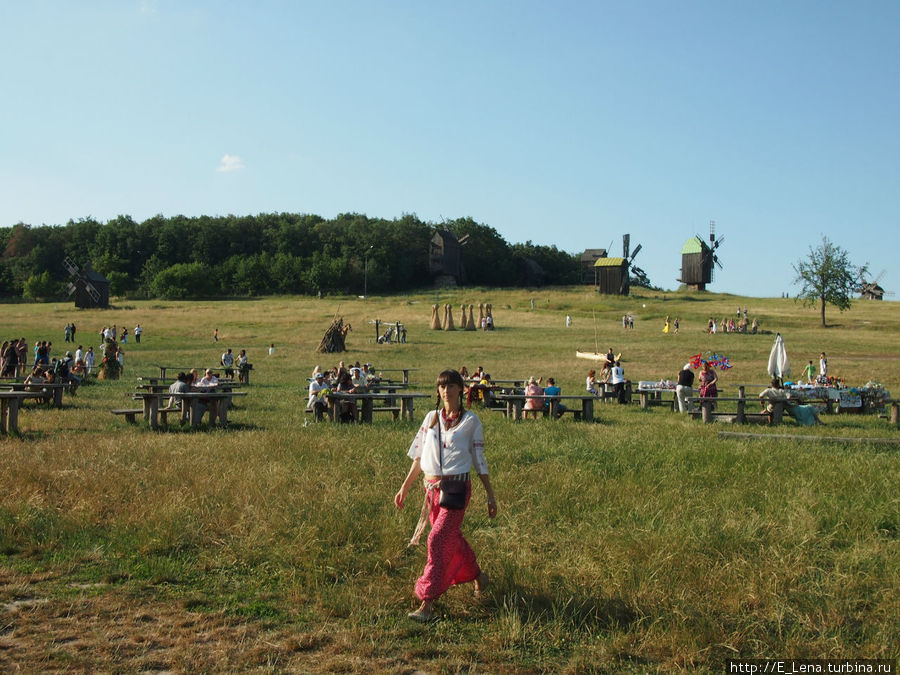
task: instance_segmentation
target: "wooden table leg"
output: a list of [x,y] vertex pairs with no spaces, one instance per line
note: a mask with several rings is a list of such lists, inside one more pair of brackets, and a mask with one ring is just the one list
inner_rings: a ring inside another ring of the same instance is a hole
[[199,426],[200,420],[202,414],[200,408],[200,402],[198,398],[193,398],[193,396],[190,400],[191,405],[190,412],[190,421],[192,428],[196,428]]
[[144,421],[149,423],[151,414],[151,398],[154,397],[144,396],[142,400],[143,402],[143,415]]
[[158,428],[159,408],[159,396],[150,396],[144,400],[149,401],[149,422],[150,428],[154,430]]
[[516,398],[513,402],[513,411],[514,409],[513,417],[514,421],[521,421],[523,418],[523,413],[524,401]]
[[582,418],[584,421],[591,422],[593,421],[593,413],[594,401],[593,396],[589,397],[582,398]]
[[227,427],[227,412],[229,405],[230,397],[228,398],[223,398],[218,400],[218,413],[220,425],[223,427]]
[[63,391],[63,387],[55,387],[53,397],[53,403],[56,408],[62,408]]
[[10,403],[10,399],[4,398],[0,400],[0,432],[9,433],[9,421]]
[[374,399],[368,397],[362,398],[362,422],[364,423],[371,424],[373,420],[373,415]]

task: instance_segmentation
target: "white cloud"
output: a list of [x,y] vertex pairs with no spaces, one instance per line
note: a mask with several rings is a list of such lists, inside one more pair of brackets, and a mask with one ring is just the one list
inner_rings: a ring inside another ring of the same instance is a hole
[[219,165],[216,170],[219,172],[230,172],[246,168],[245,165],[240,157],[236,155],[231,155],[226,153],[222,158]]

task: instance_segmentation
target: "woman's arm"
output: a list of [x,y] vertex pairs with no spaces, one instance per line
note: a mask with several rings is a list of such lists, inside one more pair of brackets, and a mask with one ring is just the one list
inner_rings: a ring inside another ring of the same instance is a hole
[[414,459],[407,475],[400,489],[396,494],[394,498],[394,503],[399,510],[403,508],[405,498],[409,490],[416,479],[422,472],[420,464],[420,458]]
[[490,518],[494,518],[497,514],[497,506],[494,494],[490,481],[489,474],[478,474],[486,491],[488,508],[488,514]]

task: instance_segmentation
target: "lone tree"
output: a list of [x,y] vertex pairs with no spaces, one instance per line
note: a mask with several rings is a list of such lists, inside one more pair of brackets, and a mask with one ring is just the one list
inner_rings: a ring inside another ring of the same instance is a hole
[[802,285],[797,299],[802,300],[804,305],[813,306],[820,305],[822,327],[826,326],[825,315],[826,303],[834,305],[841,311],[851,308],[851,294],[858,291],[863,277],[867,272],[867,266],[856,267],[850,262],[848,252],[833,243],[823,235],[821,246],[814,249],[811,246],[809,256],[793,265],[796,276],[794,283]]

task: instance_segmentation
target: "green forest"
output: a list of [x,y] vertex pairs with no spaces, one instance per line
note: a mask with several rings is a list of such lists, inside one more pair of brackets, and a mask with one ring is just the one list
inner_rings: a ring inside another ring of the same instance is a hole
[[252,216],[152,217],[140,223],[125,215],[103,223],[90,218],[69,221],[65,226],[32,226],[21,223],[0,230],[0,297],[45,300],[64,298],[70,277],[62,262],[68,257],[79,267],[88,267],[108,278],[113,296],[140,298],[207,298],[285,294],[362,294],[364,286],[369,293],[401,292],[430,286],[429,242],[437,227],[453,232],[458,238],[469,235],[463,254],[466,285],[510,287],[579,283],[579,256],[546,246],[508,243],[496,230],[467,217],[435,224],[422,221],[413,214],[390,220],[372,218],[359,214],[341,214],[330,220],[310,214],[275,213]]

